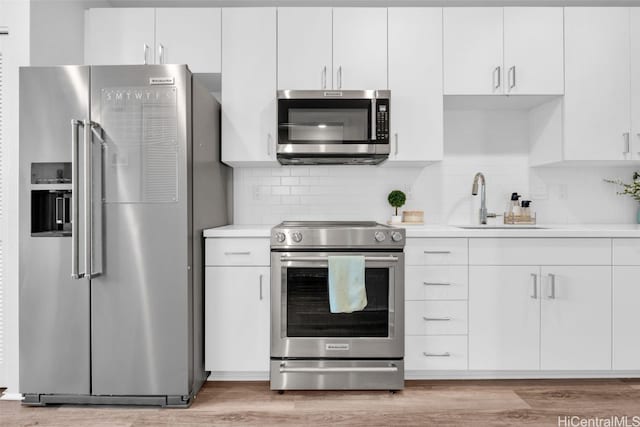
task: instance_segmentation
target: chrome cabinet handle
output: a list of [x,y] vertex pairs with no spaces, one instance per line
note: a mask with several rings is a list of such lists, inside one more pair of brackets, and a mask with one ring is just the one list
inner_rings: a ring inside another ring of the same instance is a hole
[[436,254],[451,254],[451,251],[433,251],[425,250],[424,253],[425,254],[431,255]]
[[252,253],[249,251],[242,251],[238,252],[224,252],[224,255],[228,256],[235,255],[249,255]]
[[426,321],[450,321],[453,319],[450,317],[429,317],[423,316],[423,320]]
[[623,133],[623,135],[625,143],[625,151],[622,153],[624,154],[628,154],[631,152],[630,141],[630,133],[628,132]]
[[531,298],[536,299],[538,298],[537,289],[537,278],[538,278],[537,274],[531,273],[532,281],[532,287]]
[[501,66],[496,66],[493,72],[493,79],[494,89],[498,89],[501,85]]
[[399,152],[399,146],[398,137],[398,133],[396,133],[394,134],[395,142],[395,155],[397,156]]
[[267,156],[270,157],[271,157],[271,147],[272,137],[271,133],[268,133],[267,138]]
[[336,88],[341,89],[342,87],[342,66],[339,66],[338,69],[337,75],[337,79],[338,87]]
[[159,59],[158,63],[160,64],[164,64],[165,63],[164,58],[164,49],[165,51],[163,44],[159,44],[158,49]]
[[550,283],[548,297],[550,299],[555,299],[556,297],[556,275],[554,274],[547,274],[550,279]]
[[361,372],[369,372],[373,373],[378,372],[397,372],[398,370],[397,366],[391,364],[387,367],[298,367],[287,367],[285,363],[280,364],[280,373],[338,373]]
[[327,66],[325,65],[322,70],[321,85],[322,89],[326,89],[327,87]]
[[143,55],[144,61],[143,59],[143,64],[146,65],[148,64],[148,57],[149,45],[145,43],[143,45]]
[[78,279],[82,278],[84,274],[79,272],[79,237],[78,233],[79,215],[79,154],[79,127],[84,124],[81,120],[71,120],[72,136],[72,183],[71,206],[71,232],[72,236],[71,259],[71,278]]
[[451,355],[449,352],[441,353],[433,353],[423,352],[423,355],[426,357],[451,357]]
[[259,299],[262,300],[263,300],[263,276],[261,273],[259,276]]
[[424,282],[422,283],[426,286],[451,286],[451,283],[443,282]]
[[515,66],[511,66],[509,70],[509,77],[508,75],[509,81],[509,90],[513,89],[516,85],[516,68]]

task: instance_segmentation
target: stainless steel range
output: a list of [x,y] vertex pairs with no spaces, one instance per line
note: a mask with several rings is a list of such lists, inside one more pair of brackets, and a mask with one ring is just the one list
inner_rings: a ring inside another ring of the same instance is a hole
[[[271,230],[271,351],[270,374],[271,390],[312,389],[380,389],[396,390],[404,388],[404,256],[405,230],[386,226],[373,222],[283,222]],[[328,275],[328,256],[361,255],[365,260],[365,285],[368,304],[363,310],[350,313],[331,313],[329,306]]]

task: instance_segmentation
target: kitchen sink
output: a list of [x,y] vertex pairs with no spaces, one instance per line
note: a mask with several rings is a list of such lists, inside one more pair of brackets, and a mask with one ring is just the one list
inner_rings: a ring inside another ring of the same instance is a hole
[[544,227],[535,225],[457,225],[456,228],[467,229],[545,229],[548,227]]

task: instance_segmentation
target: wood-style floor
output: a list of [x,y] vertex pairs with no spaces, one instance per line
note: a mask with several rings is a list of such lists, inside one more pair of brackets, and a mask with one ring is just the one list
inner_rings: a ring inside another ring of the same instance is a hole
[[555,426],[572,424],[558,424],[558,416],[576,416],[588,418],[607,418],[626,415],[630,424],[635,416],[640,417],[640,380],[512,380],[508,381],[407,381],[405,390],[394,395],[387,392],[290,391],[282,395],[270,391],[267,382],[209,382],[202,389],[193,405],[188,409],[177,409],[63,406],[38,408],[24,407],[14,401],[0,401],[0,426],[143,426],[248,425],[271,426],[291,425],[372,426],[423,426],[427,425],[450,426],[502,426],[525,425]]

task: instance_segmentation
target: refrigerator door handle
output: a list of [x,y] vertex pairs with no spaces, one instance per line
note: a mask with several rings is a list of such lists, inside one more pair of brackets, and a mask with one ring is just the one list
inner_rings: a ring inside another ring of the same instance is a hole
[[89,280],[100,275],[95,268],[96,267],[94,257],[101,254],[101,251],[95,251],[94,244],[94,214],[93,210],[94,196],[93,191],[94,187],[93,162],[93,139],[94,135],[101,143],[105,143],[104,139],[103,130],[99,124],[89,120],[84,120],[85,140],[84,184],[84,196],[85,208],[84,212],[85,218],[85,266],[86,272],[84,277]]
[[72,177],[71,212],[72,245],[71,254],[72,265],[71,266],[71,275],[72,279],[79,279],[84,277],[84,273],[79,273],[79,238],[78,234],[79,214],[79,162],[79,127],[84,125],[81,120],[71,119],[72,139]]
[[85,145],[84,158],[84,244],[85,248],[84,256],[85,268],[86,272],[84,277],[88,280],[91,280],[92,264],[92,256],[91,252],[92,246],[92,166],[93,159],[92,134],[92,123],[88,120],[84,120],[84,141]]

